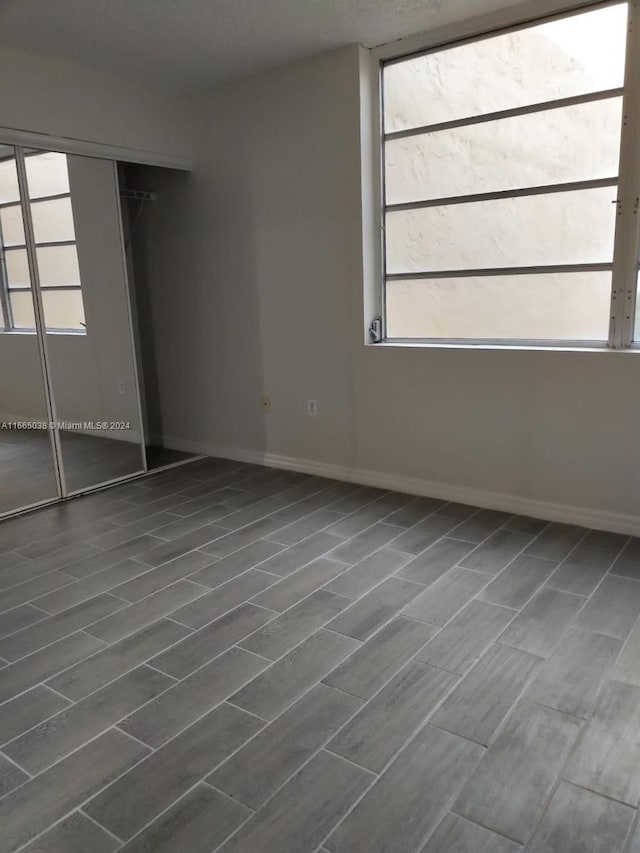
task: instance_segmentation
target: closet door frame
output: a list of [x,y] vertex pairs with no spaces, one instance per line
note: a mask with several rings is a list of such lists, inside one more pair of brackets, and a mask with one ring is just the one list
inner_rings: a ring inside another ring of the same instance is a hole
[[35,320],[35,332],[37,337],[49,430],[59,500],[65,497],[67,492],[64,472],[56,406],[52,388],[49,356],[45,330],[44,313],[37,260],[25,162],[23,147],[15,146],[14,150],[26,246],[27,258]]

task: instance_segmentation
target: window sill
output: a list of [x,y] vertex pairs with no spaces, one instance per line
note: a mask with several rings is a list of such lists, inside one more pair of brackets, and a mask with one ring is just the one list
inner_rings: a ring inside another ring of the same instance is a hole
[[[49,329],[45,331],[47,335],[79,337],[86,337],[86,330],[67,330]],[[0,330],[0,335],[13,336],[36,336],[36,331],[31,329],[11,329],[9,330]]]
[[640,342],[634,343],[631,348],[617,349],[610,348],[605,344],[570,343],[564,344],[558,343],[524,342],[520,343],[512,342],[499,343],[495,342],[479,342],[443,341],[407,340],[385,340],[378,343],[367,342],[365,346],[374,348],[423,349],[483,351],[507,351],[593,353],[636,354],[640,354]]

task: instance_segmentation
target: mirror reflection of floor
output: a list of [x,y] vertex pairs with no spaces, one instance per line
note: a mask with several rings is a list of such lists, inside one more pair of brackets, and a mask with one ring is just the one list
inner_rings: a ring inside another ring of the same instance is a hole
[[[44,430],[2,430],[0,432],[0,514],[57,497],[54,463],[49,433]],[[140,444],[75,432],[60,432],[67,487],[71,492],[143,470]]]
[[45,430],[18,430],[0,429],[0,514],[39,502],[54,499],[57,495],[56,479],[49,433]]
[[73,431],[60,431],[60,437],[65,477],[68,491],[72,492],[138,472],[143,471],[142,451],[139,443],[103,437],[98,435],[81,433]]

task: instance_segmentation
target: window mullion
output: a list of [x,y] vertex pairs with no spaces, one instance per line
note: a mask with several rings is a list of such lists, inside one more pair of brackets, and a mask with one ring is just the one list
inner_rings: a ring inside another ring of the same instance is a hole
[[0,224],[0,303],[4,320],[4,331],[10,331],[13,325],[12,312],[8,289],[8,278],[6,270],[4,247],[1,223]]
[[620,161],[612,283],[610,346],[617,348],[628,348],[633,342],[638,260],[640,249],[640,146],[637,142],[640,138],[640,43],[637,30],[640,26],[640,0],[629,0],[628,27],[620,154]]

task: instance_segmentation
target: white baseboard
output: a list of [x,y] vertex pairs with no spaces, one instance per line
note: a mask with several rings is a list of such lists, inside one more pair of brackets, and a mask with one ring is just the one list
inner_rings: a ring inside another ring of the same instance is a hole
[[166,447],[177,450],[299,472],[421,496],[425,496],[552,521],[571,524],[629,535],[640,535],[640,516],[544,501],[469,487],[414,478],[316,461],[245,449],[217,446],[165,436],[160,442]]

